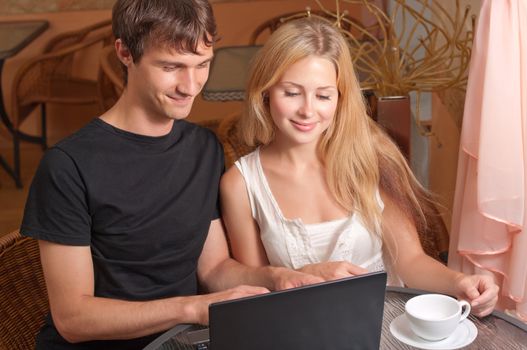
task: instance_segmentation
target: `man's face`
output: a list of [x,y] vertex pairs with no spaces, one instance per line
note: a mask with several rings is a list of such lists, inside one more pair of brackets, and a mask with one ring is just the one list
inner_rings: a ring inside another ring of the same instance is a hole
[[178,52],[172,49],[152,46],[147,48],[138,63],[133,63],[128,66],[128,83],[127,88],[137,100],[137,105],[141,107],[149,119],[160,120],[167,119],[184,119],[189,115],[194,99],[200,92],[208,77],[210,64],[213,56],[213,49],[201,43],[198,47],[198,54]]

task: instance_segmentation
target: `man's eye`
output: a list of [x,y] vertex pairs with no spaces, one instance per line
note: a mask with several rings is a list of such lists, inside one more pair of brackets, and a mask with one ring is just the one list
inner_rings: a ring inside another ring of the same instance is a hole
[[168,72],[174,71],[177,68],[173,66],[164,66],[162,67],[163,71]]
[[207,62],[205,63],[199,64],[197,67],[200,69],[208,68],[209,66],[209,62]]

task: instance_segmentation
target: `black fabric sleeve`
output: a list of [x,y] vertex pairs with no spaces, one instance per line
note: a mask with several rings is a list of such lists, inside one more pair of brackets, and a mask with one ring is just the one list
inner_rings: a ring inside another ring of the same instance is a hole
[[54,148],[47,151],[40,163],[32,183],[26,205],[20,234],[38,239],[68,245],[85,246],[90,245],[91,231],[91,219],[87,203],[85,184],[79,171],[73,159],[60,149]]

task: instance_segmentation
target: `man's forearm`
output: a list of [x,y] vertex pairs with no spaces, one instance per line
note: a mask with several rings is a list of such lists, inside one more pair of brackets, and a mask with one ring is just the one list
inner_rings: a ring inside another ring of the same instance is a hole
[[67,312],[52,312],[54,322],[61,335],[70,342],[79,342],[91,340],[118,339],[131,339],[163,331],[170,328],[179,323],[196,323],[197,321],[195,297],[177,297],[152,301],[140,302],[125,301],[89,296],[83,296],[78,301],[78,306]]

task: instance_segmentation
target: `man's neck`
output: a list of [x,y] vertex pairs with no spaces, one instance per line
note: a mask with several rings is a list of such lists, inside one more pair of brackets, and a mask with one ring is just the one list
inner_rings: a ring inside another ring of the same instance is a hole
[[100,118],[107,123],[119,129],[136,134],[148,136],[162,136],[168,134],[172,129],[174,120],[168,118],[156,118],[148,114],[142,106],[133,103],[127,98],[126,89],[114,106],[103,114]]

